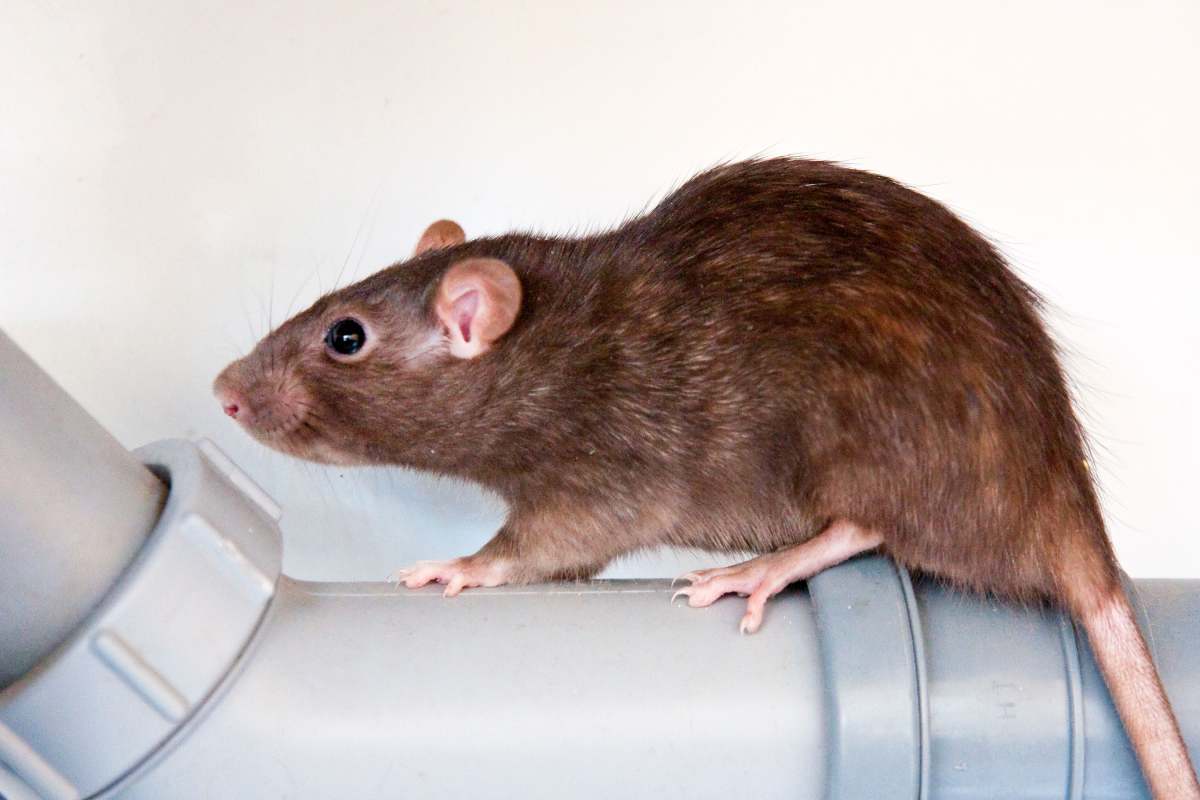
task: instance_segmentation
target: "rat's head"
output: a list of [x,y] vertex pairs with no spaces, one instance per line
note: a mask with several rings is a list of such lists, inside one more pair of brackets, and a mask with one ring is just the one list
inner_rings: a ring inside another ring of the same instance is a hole
[[343,464],[394,463],[421,431],[445,422],[441,394],[453,388],[454,367],[484,355],[515,321],[521,305],[521,283],[511,268],[501,260],[477,257],[454,258],[454,248],[465,240],[457,224],[440,220],[425,231],[410,262],[393,266],[360,282],[325,296],[269,334],[245,357],[227,366],[214,381],[214,392],[223,409],[257,439],[275,449],[310,460]]

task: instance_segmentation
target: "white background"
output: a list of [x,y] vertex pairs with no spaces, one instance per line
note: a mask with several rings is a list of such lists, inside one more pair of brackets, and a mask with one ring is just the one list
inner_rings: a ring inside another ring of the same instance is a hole
[[[405,256],[428,221],[452,215],[474,236],[518,227],[563,233],[611,225],[713,162],[756,154],[801,154],[837,159],[898,177],[950,205],[999,244],[1024,276],[1054,304],[1053,329],[1065,347],[1094,445],[1109,525],[1123,563],[1136,576],[1200,576],[1200,523],[1195,512],[1200,470],[1200,339],[1195,318],[1200,293],[1199,3],[751,3],[508,4],[231,2],[221,11],[197,3],[7,2],[0,4],[0,324],[128,446],[180,435],[212,437],[284,505],[287,571],[302,578],[375,579],[413,558],[451,556],[476,549],[500,521],[502,508],[466,486],[398,472],[330,470],[267,453],[223,418],[208,389],[214,374],[275,320],[327,289]],[[608,574],[671,574],[700,557],[634,557]]]

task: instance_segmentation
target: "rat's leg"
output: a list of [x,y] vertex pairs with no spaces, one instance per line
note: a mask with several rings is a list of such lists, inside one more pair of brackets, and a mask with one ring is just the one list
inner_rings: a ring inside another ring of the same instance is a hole
[[515,536],[510,524],[506,524],[476,554],[442,561],[420,561],[410,566],[397,570],[387,579],[413,590],[431,583],[445,584],[444,597],[454,597],[465,588],[492,587],[514,582],[517,577],[514,541]]
[[453,597],[466,588],[531,583],[542,581],[585,579],[599,572],[612,559],[628,549],[617,539],[603,536],[603,523],[595,517],[580,513],[559,516],[514,513],[498,533],[474,555],[443,561],[422,561],[394,572],[388,579],[413,590],[433,582],[447,585],[443,596]]
[[724,595],[734,593],[748,597],[747,608],[739,626],[742,633],[754,633],[761,626],[766,601],[790,584],[810,577],[855,555],[879,546],[883,540],[878,533],[846,520],[837,520],[812,539],[729,567],[691,572],[681,577],[691,584],[677,591],[673,597],[686,596],[690,607],[706,607]]

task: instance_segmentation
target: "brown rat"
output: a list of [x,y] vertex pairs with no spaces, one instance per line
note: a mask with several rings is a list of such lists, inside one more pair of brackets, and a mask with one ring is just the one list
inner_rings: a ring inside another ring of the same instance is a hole
[[1019,599],[1062,603],[1084,625],[1155,797],[1200,799],[1200,786],[1123,590],[1088,469],[1084,441],[1035,293],[1012,273],[993,247],[943,206],[889,179],[823,162],[775,158],[722,166],[691,179],[649,212],[609,232],[577,239],[514,234],[467,241],[458,225],[444,220],[428,228],[412,258],[329,295],[282,325],[219,376],[214,388],[227,412],[263,443],[305,459],[345,464],[397,464],[476,480],[504,496],[511,510],[504,526],[476,555],[420,564],[398,575],[410,588],[439,580],[451,596],[466,587],[592,576],[618,555],[661,545],[767,554],[738,566],[689,574],[684,594],[698,607],[731,592],[750,596],[742,630],[758,629],[766,599],[787,585],[862,551],[878,548],[903,565],[968,589]]

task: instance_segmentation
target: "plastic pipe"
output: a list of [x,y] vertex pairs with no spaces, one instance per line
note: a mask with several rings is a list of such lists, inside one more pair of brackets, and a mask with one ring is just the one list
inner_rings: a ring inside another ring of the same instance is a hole
[[[448,602],[435,590],[399,594],[387,585],[280,582],[274,604],[236,679],[181,743],[118,796],[131,800],[230,798],[656,798],[661,797],[870,800],[1148,798],[1129,745],[1085,644],[1057,613],[982,602],[920,582],[906,602],[904,580],[884,558],[866,558],[838,567],[806,590],[791,590],[774,600],[763,631],[747,638],[736,633],[742,603],[731,598],[703,611],[672,604],[666,582],[614,582],[477,591]],[[1160,667],[1195,754],[1200,740],[1196,644],[1200,639],[1200,586],[1195,582],[1143,581],[1137,587]]]
[[30,669],[82,622],[139,550],[160,512],[167,488],[42,371],[4,333],[0,331],[0,588],[0,689]]

